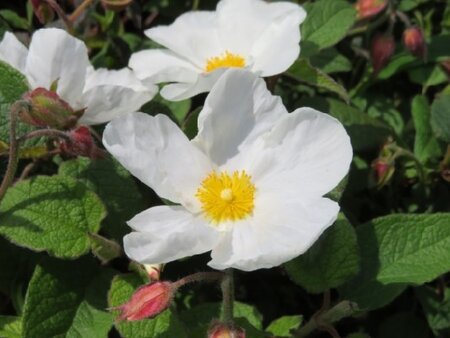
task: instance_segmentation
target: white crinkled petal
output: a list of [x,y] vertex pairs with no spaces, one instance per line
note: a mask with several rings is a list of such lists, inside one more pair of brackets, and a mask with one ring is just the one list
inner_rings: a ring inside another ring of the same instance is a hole
[[145,33],[147,36],[161,45],[171,50],[180,56],[187,59],[201,69],[204,69],[208,58],[219,55],[224,52],[219,42],[217,31],[217,22],[215,12],[209,11],[195,11],[182,14],[170,26],[160,26],[146,30]]
[[146,83],[177,82],[183,82],[192,83],[196,81],[198,74],[201,70],[188,61],[181,58],[171,51],[170,50],[156,49],[150,49],[137,52],[132,54],[129,61],[129,67],[133,69],[137,77]]
[[88,71],[85,88],[81,98],[80,108],[88,107],[80,119],[80,123],[90,125],[104,123],[110,121],[114,118],[137,110],[145,103],[151,100],[157,94],[157,88],[155,85],[145,87],[135,76],[131,70],[125,68],[120,70],[111,70],[101,69]]
[[25,68],[26,60],[28,53],[27,49],[15,36],[15,35],[9,32],[5,32],[4,36],[0,44],[0,60],[4,61],[25,75]]
[[135,176],[150,187],[161,197],[183,205],[191,211],[200,211],[199,202],[195,196],[197,190],[203,180],[213,169],[209,160],[203,153],[190,143],[179,127],[166,116],[162,115],[152,116],[142,113],[132,113],[113,120],[106,127],[103,134],[103,143],[108,151],[126,168]]
[[[306,15],[303,9],[298,5],[285,1],[268,3],[264,1],[256,0],[223,0],[218,3],[217,10],[219,33],[220,40],[223,46],[227,48],[232,52],[246,56],[251,54],[254,44],[264,36],[267,38],[272,35],[265,32],[269,27],[272,31],[275,26],[287,20],[293,24],[297,23],[297,26],[289,25],[289,29],[296,31],[300,30],[298,26]],[[289,38],[284,47],[289,47],[293,41]],[[278,44],[273,47],[274,52],[283,52],[277,48]],[[291,34],[290,30],[283,30],[284,33]],[[299,35],[296,44],[298,45],[299,39]],[[284,35],[280,38],[284,39]]]
[[277,194],[263,196],[255,201],[254,215],[248,221],[233,227],[231,231],[223,235],[219,243],[212,251],[212,260],[208,263],[211,267],[221,270],[228,268],[235,268],[246,271],[275,267],[294,258],[307,251],[327,227],[333,224],[340,208],[337,203],[325,198],[303,202],[283,196],[282,190],[291,183],[286,181],[284,186],[280,186]]
[[124,249],[126,253],[130,258],[143,264],[162,263],[166,263],[177,259],[202,253],[210,250],[216,244],[219,237],[218,232],[211,227],[207,225],[198,217],[196,217],[181,206],[159,206],[146,210],[136,216],[127,223],[135,229],[140,231],[131,233],[124,237]]
[[265,82],[250,72],[245,70],[229,69],[216,83],[207,98],[198,119],[199,131],[194,141],[216,164],[222,165],[241,152],[245,155],[245,148],[261,135],[270,130],[277,121],[288,114],[279,97],[274,96],[267,90]]
[[72,36],[63,30],[54,28],[37,30],[33,35],[26,64],[26,73],[29,81],[32,87],[44,87],[48,89],[54,81],[58,80],[57,92],[59,96],[73,106],[78,107],[79,102],[85,82],[86,71],[89,65],[88,54],[85,44],[80,40]]

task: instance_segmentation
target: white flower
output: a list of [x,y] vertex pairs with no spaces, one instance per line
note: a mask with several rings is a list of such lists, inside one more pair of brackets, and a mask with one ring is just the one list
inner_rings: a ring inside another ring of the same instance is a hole
[[168,26],[160,26],[144,31],[147,36],[168,49],[153,49],[141,51],[131,56],[129,65],[144,83],[174,82],[162,88],[161,95],[168,100],[180,100],[191,97],[199,93],[209,91],[227,67],[243,67],[263,77],[275,75],[283,72],[289,68],[299,55],[300,30],[299,26],[306,16],[305,11],[297,4],[286,2],[274,2],[270,3],[260,0],[220,0],[215,11],[198,11],[185,13],[176,19],[174,23]]
[[130,69],[113,70],[99,69],[95,71],[88,60],[88,52],[84,43],[70,35],[63,30],[51,28],[37,30],[33,36],[28,50],[12,33],[6,32],[3,39],[0,43],[0,59],[20,71],[28,80],[30,89],[41,87],[48,89],[57,81],[57,94],[75,110],[87,108],[80,120],[80,123],[89,125],[107,122],[120,115],[135,111],[154,97],[157,91],[156,86],[143,86]]
[[106,147],[128,170],[162,197],[180,205],[153,207],[135,216],[127,223],[136,231],[124,237],[125,251],[130,258],[144,264],[163,263],[212,250],[210,266],[217,269],[232,267],[244,270],[274,267],[305,252],[317,239],[323,231],[335,221],[339,208],[337,203],[323,196],[335,187],[347,173],[352,156],[350,140],[343,126],[333,117],[310,108],[300,108],[289,115],[279,97],[272,96],[266,88],[264,81],[246,70],[227,70],[211,90],[198,121],[199,133],[191,142],[170,119],[163,115],[154,117],[141,113],[135,113],[116,119],[105,127],[103,142]]

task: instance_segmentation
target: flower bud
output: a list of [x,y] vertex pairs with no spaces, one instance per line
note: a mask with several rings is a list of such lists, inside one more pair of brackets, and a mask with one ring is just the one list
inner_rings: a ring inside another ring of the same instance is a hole
[[168,308],[176,290],[173,286],[171,282],[164,281],[164,282],[157,281],[140,287],[131,297],[131,299],[126,303],[111,310],[120,310],[119,320],[135,321],[154,317]]
[[357,12],[357,15],[359,19],[365,19],[376,15],[386,8],[388,1],[386,0],[358,0],[355,4],[355,8]]
[[373,68],[375,73],[378,73],[387,63],[394,52],[395,48],[395,41],[393,35],[384,35],[378,34],[372,39],[371,48],[371,57]]
[[132,0],[101,0],[101,2],[105,8],[109,9],[110,10],[115,11],[117,12],[122,10],[129,6],[132,2]]
[[427,49],[423,33],[421,29],[417,27],[410,27],[405,30],[403,34],[403,42],[406,47],[411,53],[417,57],[424,59],[425,58]]
[[72,127],[75,125],[80,115],[79,113],[73,111],[69,104],[63,100],[54,92],[40,87],[23,95],[23,99],[29,104],[29,109],[24,109],[19,112],[19,116],[24,122],[41,128],[48,127],[59,129],[64,129]]
[[246,337],[245,332],[242,328],[231,325],[228,325],[224,323],[220,322],[215,322],[212,326],[208,333],[208,338],[244,338]]
[[163,264],[144,264],[144,267],[150,279],[153,281],[159,280],[160,278],[161,271],[163,267]]
[[83,156],[95,159],[103,156],[103,151],[97,147],[92,136],[90,131],[88,127],[84,126],[80,126],[75,129],[71,130],[67,133],[70,140],[61,141],[59,145],[62,152],[68,155],[75,156]]
[[54,20],[55,14],[55,13],[53,9],[46,1],[40,0],[31,0],[31,3],[33,10],[34,13],[38,19],[40,23],[44,25]]
[[395,166],[391,162],[384,159],[380,158],[375,160],[372,164],[372,168],[374,169],[377,186],[380,188],[386,185],[391,179],[395,171]]

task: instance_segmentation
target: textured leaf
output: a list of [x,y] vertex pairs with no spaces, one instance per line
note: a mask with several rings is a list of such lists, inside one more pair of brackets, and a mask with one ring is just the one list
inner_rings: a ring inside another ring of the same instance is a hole
[[89,233],[95,233],[99,230],[101,221],[105,215],[105,211],[101,202],[95,194],[87,190],[85,186],[70,178],[57,176],[49,177],[42,176],[20,182],[9,189],[0,207],[0,233],[15,243],[37,251],[47,250],[51,255],[62,258],[75,258],[87,253],[90,247]]
[[350,61],[345,57],[341,54],[339,54],[337,50],[333,48],[328,48],[321,51],[315,55],[310,58],[310,62],[313,67],[318,68],[325,73],[347,72],[352,69],[352,65]]
[[434,135],[439,139],[447,143],[450,143],[450,95],[442,95],[434,101],[431,108],[431,126],[434,132]]
[[372,309],[385,305],[393,299],[409,284],[421,284],[432,280],[450,270],[450,226],[450,213],[416,215],[410,214],[398,214],[378,218],[356,228],[361,257],[361,269],[359,274],[341,289],[342,296],[358,303],[360,307]]
[[356,17],[356,13],[354,9],[348,2],[340,0],[321,0],[305,5],[307,16],[301,27],[302,39],[302,46],[306,49],[302,52],[303,56],[307,54],[311,55],[314,51],[334,45],[344,38],[349,28],[354,24]]
[[145,204],[133,178],[118,162],[109,159],[95,160],[93,161],[82,157],[69,161],[63,162],[59,169],[59,174],[65,176],[76,178],[90,190],[94,191],[99,196],[106,206],[108,213],[103,223],[102,228],[105,232],[121,243],[124,235],[130,231],[125,222],[130,219],[145,208]]
[[[10,106],[15,102],[20,99],[25,92],[29,90],[26,78],[21,73],[4,62],[0,60],[0,140],[9,143],[9,126]],[[18,121],[16,135],[21,136],[34,129],[34,128]],[[39,139],[25,141],[23,146],[32,146],[39,143]]]
[[22,338],[22,322],[20,317],[6,316],[0,316],[0,337],[5,338]]
[[338,219],[336,223],[325,231],[314,245],[304,254],[285,264],[286,269],[292,280],[312,293],[320,293],[332,288],[335,288],[354,276],[358,272],[359,266],[359,262],[357,242],[355,232],[351,224],[345,219]]
[[418,95],[413,98],[411,110],[412,115],[416,132],[414,147],[414,152],[416,156],[421,162],[426,163],[430,159],[437,158],[441,153],[439,145],[432,132],[430,121],[431,118],[430,107],[425,96]]
[[112,326],[113,318],[111,314],[106,311],[107,290],[113,275],[111,270],[100,271],[94,262],[84,259],[73,262],[67,262],[52,260],[47,260],[37,266],[29,285],[26,297],[23,318],[23,338],[50,337],[82,338],[86,337],[93,338],[106,338]]
[[337,94],[343,99],[348,102],[349,98],[348,94],[344,88],[329,76],[323,72],[318,69],[311,66],[307,60],[303,59],[298,59],[289,69],[287,73],[299,81],[333,92]]
[[[163,338],[187,337],[182,324],[179,320],[170,310],[167,310],[162,313],[153,319],[146,319],[138,321],[125,322],[127,321],[120,322],[116,321],[115,325],[123,338],[154,338],[152,337]],[[116,276],[113,281],[108,296],[109,307],[116,307],[127,302],[136,289],[144,283],[139,276],[130,274],[126,275]]]
[[416,288],[416,294],[421,304],[430,328],[436,337],[448,337],[450,334],[450,289],[446,288],[443,295],[438,295],[436,291],[427,286]]
[[273,321],[269,325],[265,330],[269,332],[278,337],[290,337],[290,331],[298,328],[301,324],[303,320],[303,316],[299,315],[292,316],[284,316]]

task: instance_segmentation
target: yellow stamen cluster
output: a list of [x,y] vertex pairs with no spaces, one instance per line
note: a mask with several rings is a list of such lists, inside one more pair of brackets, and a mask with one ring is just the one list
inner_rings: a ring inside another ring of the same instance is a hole
[[254,208],[254,200],[255,186],[251,181],[251,177],[244,171],[239,172],[235,171],[231,176],[226,172],[217,173],[213,172],[206,177],[197,191],[196,196],[200,201],[202,205],[202,209],[206,217],[210,219],[213,223],[242,220],[251,214]]
[[230,53],[229,51],[225,51],[224,55],[209,58],[206,63],[205,70],[207,72],[211,72],[219,68],[227,68],[232,67],[237,68],[241,68],[245,67],[245,59],[241,56],[237,54]]

